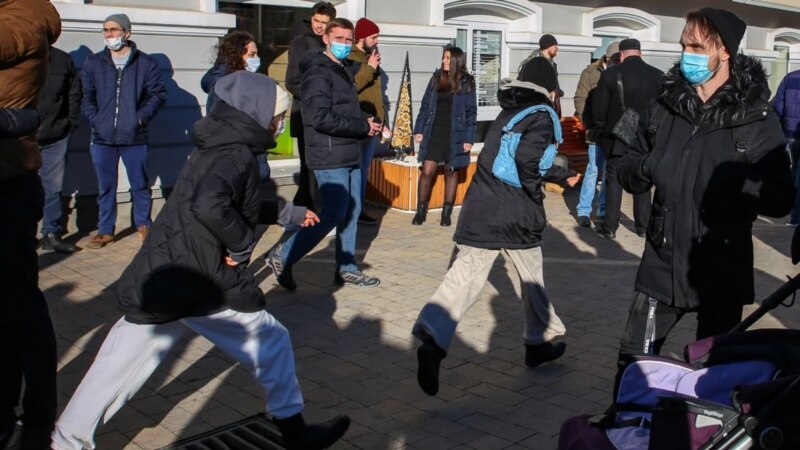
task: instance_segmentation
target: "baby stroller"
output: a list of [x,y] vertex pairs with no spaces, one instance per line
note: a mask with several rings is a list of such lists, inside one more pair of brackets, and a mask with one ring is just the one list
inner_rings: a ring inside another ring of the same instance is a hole
[[[800,449],[800,331],[771,329],[746,331],[757,320],[779,305],[791,306],[800,283],[799,273],[762,302],[761,306],[727,334],[704,339],[686,346],[683,360],[647,355],[634,355],[621,372],[614,394],[615,402],[605,413],[598,416],[581,415],[562,423],[558,450],[681,450]],[[794,265],[800,261],[800,227],[792,240],[792,258]]]

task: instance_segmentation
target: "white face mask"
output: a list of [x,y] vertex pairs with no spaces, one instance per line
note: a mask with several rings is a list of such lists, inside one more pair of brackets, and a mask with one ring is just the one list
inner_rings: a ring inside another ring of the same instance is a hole
[[285,130],[285,118],[282,118],[279,123],[275,132],[274,137],[276,138],[282,134]]
[[260,66],[260,58],[258,57],[254,57],[250,58],[245,58],[246,65],[245,68],[247,71],[255,73],[258,69]]
[[123,36],[121,36],[114,38],[106,38],[104,39],[106,47],[113,51],[117,51],[121,49],[125,44],[125,40]]

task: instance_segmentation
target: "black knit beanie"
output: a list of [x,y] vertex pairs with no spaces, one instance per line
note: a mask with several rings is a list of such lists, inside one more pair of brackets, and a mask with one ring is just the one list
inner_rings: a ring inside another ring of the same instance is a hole
[[720,36],[724,46],[733,59],[738,52],[739,46],[747,27],[746,23],[733,13],[727,10],[712,8],[702,8],[699,11],[716,29]]
[[556,39],[553,35],[549,34],[546,34],[542,35],[539,41],[539,46],[541,50],[544,50],[558,44]]

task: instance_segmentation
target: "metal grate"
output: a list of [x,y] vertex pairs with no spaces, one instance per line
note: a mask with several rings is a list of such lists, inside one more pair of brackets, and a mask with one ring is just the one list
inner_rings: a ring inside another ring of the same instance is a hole
[[284,450],[280,433],[276,426],[263,414],[259,414],[196,436],[187,438],[159,450]]

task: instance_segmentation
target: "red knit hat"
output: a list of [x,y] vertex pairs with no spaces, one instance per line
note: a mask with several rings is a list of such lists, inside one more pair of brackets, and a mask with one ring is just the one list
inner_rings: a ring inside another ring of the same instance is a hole
[[366,18],[361,18],[356,22],[355,29],[355,39],[360,40],[378,33],[380,32],[379,27],[372,21]]

